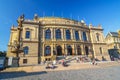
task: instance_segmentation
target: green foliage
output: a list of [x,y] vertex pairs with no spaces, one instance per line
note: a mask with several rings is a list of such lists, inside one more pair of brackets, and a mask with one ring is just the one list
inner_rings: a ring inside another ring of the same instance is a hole
[[0,57],[6,57],[6,51],[0,51]]

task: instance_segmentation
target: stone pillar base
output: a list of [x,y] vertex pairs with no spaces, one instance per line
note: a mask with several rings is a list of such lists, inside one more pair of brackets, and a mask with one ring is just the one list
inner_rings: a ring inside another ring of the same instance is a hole
[[19,66],[31,65],[35,65],[38,64],[38,57],[20,57],[19,64]]
[[108,56],[102,56],[104,57],[100,56],[95,56],[95,59],[102,61],[110,61],[110,57]]

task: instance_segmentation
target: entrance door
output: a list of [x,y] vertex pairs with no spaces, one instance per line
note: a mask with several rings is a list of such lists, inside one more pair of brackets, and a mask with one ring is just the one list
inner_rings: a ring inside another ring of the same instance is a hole
[[68,53],[66,54],[71,55],[72,55],[72,47],[70,46],[67,47],[67,51]]
[[80,46],[77,46],[77,54],[80,55],[81,55],[81,50]]
[[85,46],[85,50],[87,57],[89,55],[88,48],[89,47]]
[[61,46],[57,46],[57,55],[60,56],[62,55],[62,47]]

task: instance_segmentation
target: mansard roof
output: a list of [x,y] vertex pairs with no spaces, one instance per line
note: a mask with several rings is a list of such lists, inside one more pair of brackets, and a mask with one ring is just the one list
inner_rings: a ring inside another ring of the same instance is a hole
[[116,32],[109,32],[111,36],[118,37],[118,33]]

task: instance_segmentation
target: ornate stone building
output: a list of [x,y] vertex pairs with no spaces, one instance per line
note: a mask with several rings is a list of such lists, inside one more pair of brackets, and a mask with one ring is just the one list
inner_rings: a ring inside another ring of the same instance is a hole
[[108,46],[108,49],[114,49],[115,48],[120,49],[120,31],[116,32],[109,32],[105,38],[106,42]]
[[[97,58],[98,60],[102,60],[103,56],[106,60],[109,60],[109,58],[107,50],[107,45],[106,45],[103,33],[103,30],[101,26],[95,27],[90,24],[88,27],[82,19],[82,21],[78,21],[65,18],[55,17],[39,17],[36,15],[35,15],[33,20],[28,20],[23,17],[25,16],[20,17],[18,20],[18,27],[16,27],[12,26],[11,29],[10,40],[8,46],[8,51],[7,56],[10,57],[10,56],[13,57],[19,56],[20,57],[19,64],[22,65],[31,65],[40,63],[41,61],[50,60],[56,59],[57,56],[67,55],[72,56],[76,55],[80,56],[81,55],[85,55],[91,58]],[[14,54],[17,53],[18,55]],[[23,51],[23,52],[21,51],[22,49]],[[17,48],[16,46],[17,44]]]
[[[109,32],[105,38],[108,48],[109,54],[112,56],[117,57],[117,53],[120,53],[120,30],[117,32]],[[118,57],[119,57],[119,56],[118,55]]]

